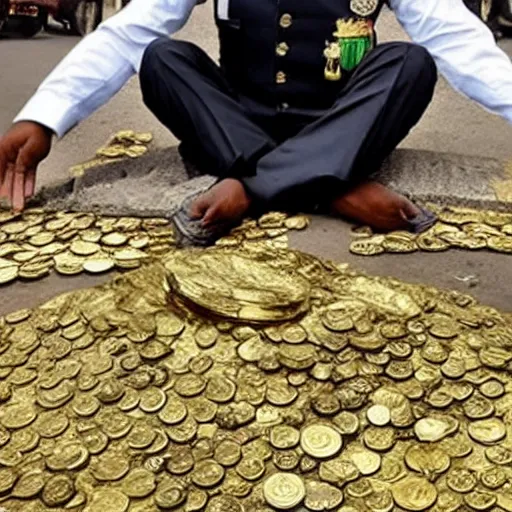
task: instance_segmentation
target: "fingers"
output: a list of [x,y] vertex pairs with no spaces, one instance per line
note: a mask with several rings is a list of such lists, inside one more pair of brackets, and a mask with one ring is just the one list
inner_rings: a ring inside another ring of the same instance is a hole
[[14,176],[14,167],[12,164],[8,163],[3,177],[3,181],[0,187],[0,198],[11,199],[11,195],[12,187]]
[[22,211],[25,205],[25,182],[26,174],[25,176],[26,169],[22,165],[17,162],[14,168],[13,179],[12,183],[11,196],[11,203],[14,211],[18,212]]
[[204,214],[204,215],[202,219],[202,223],[204,226],[208,226],[215,222],[219,220],[219,209],[216,205],[211,205],[207,210]]
[[[6,156],[3,150],[0,150],[0,192],[2,189],[2,187],[7,169],[7,165],[8,161]],[[2,197],[1,192],[0,193],[0,197]]]
[[31,169],[26,172],[25,186],[25,199],[27,199],[31,198],[34,194],[35,190],[36,174],[36,170],[35,169]]
[[208,209],[210,204],[206,195],[201,195],[192,203],[191,208],[189,214],[193,219],[198,219],[202,218]]

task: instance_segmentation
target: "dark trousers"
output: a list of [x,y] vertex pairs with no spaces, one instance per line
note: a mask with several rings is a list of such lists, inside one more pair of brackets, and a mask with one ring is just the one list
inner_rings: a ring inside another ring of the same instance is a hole
[[206,172],[221,177],[236,177],[243,182],[250,195],[266,204],[307,209],[331,200],[349,186],[368,177],[396,147],[419,120],[431,101],[437,78],[436,66],[426,50],[414,44],[398,42],[379,45],[368,54],[343,88],[331,108],[324,110],[293,109],[293,105],[284,110],[258,103],[234,91],[215,62],[202,50],[191,43],[161,38],[152,43],[145,52],[140,72],[140,81],[145,104],[156,116],[181,142],[186,154]]

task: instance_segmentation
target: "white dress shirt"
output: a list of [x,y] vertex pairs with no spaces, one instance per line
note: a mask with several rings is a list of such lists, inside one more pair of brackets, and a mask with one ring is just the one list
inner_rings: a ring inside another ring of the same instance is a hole
[[[185,24],[198,0],[132,0],[130,4],[117,14],[101,24],[96,31],[83,39],[63,60],[45,80],[15,119],[36,121],[50,128],[60,137],[110,99],[140,67],[145,48],[156,38],[173,34]],[[478,102],[486,109],[505,118],[512,124],[512,64],[509,58],[496,44],[490,30],[467,9],[461,0],[389,0],[390,6],[399,21],[414,42],[424,46],[434,58],[440,71],[456,90]]]

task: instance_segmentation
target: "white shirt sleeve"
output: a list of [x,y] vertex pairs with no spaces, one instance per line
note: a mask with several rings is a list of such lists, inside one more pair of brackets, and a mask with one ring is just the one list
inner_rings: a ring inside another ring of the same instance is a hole
[[435,60],[440,71],[456,90],[479,103],[489,111],[500,115],[512,123],[512,64],[510,58],[497,46],[490,30],[463,4],[462,0],[389,0],[390,6],[400,23],[414,42],[423,46],[429,51]]
[[111,98],[127,81],[133,74],[139,71],[144,51],[151,42],[161,36],[167,36],[179,30],[188,19],[198,0],[133,0],[124,9],[100,25],[97,30],[85,38],[65,57],[42,83],[34,95],[15,118],[15,122],[25,120],[36,121],[48,127],[61,137],[75,125],[87,117]]

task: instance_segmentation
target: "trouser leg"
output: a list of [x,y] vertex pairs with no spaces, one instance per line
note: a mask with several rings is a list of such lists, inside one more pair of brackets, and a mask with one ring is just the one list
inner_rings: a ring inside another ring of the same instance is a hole
[[257,124],[252,121],[229,86],[217,65],[199,48],[191,43],[161,38],[152,43],[145,52],[140,72],[140,81],[144,102],[155,115],[186,147],[196,163],[206,167],[204,171],[221,177],[237,176],[253,172],[258,159],[277,145]]
[[351,183],[363,180],[370,174],[378,169],[384,159],[388,156],[419,120],[431,101],[437,77],[436,67],[430,55],[421,47],[407,43],[388,43],[377,47],[364,60],[349,81],[332,108],[317,120],[311,123],[298,134],[267,154],[258,162],[256,175],[242,180],[252,195],[266,202],[288,203],[296,207],[308,207],[331,200]]

